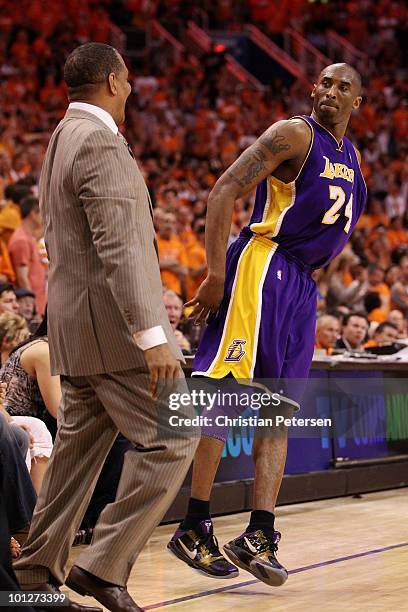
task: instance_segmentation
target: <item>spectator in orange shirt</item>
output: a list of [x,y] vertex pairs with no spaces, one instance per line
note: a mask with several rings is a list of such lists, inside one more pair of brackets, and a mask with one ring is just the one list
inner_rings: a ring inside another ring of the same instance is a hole
[[381,299],[379,293],[375,292],[368,292],[364,298],[364,307],[367,313],[367,318],[369,322],[380,323],[384,322],[387,318],[387,314],[382,307]]
[[0,208],[0,227],[4,230],[2,234],[2,239],[7,245],[13,232],[21,225],[21,212],[19,204],[26,197],[32,194],[31,188],[27,185],[11,184],[5,188],[5,202],[4,206]]
[[187,254],[184,246],[176,234],[176,216],[172,213],[166,213],[155,220],[158,226],[157,243],[162,282],[167,288],[172,290],[179,295],[185,294],[185,279],[188,263]]
[[340,334],[340,323],[338,319],[331,315],[323,315],[317,318],[316,324],[315,347],[317,349],[325,349],[327,354],[331,354]]
[[178,225],[178,234],[180,239],[184,245],[188,253],[193,246],[197,243],[197,238],[195,233],[191,226],[194,216],[192,212],[188,206],[183,206],[178,208],[176,213],[177,217]]
[[14,283],[16,279],[15,272],[13,267],[11,261],[8,249],[6,243],[2,240],[2,235],[4,231],[0,225],[0,283]]
[[42,233],[42,222],[39,209],[38,199],[30,195],[21,202],[21,206],[22,222],[20,227],[16,229],[11,238],[9,244],[10,255],[16,272],[18,288],[19,287],[31,290],[35,295],[37,310],[41,316],[44,314],[46,302],[46,272],[42,264],[37,242]]
[[385,212],[381,200],[376,199],[371,202],[370,209],[371,225],[371,229],[375,228],[377,225],[381,225],[388,226],[389,222],[389,217]]
[[205,242],[205,221],[202,219],[198,219],[193,227],[198,240],[188,250],[188,269],[189,273],[186,280],[186,287],[187,301],[193,298],[199,287],[205,278],[207,267],[206,263]]
[[387,237],[390,244],[390,248],[393,249],[403,244],[408,244],[408,234],[407,230],[403,227],[402,216],[395,216],[391,218],[389,229],[387,231]]
[[396,343],[398,338],[398,327],[389,321],[385,321],[380,323],[373,334],[373,338],[367,342],[364,346],[365,348],[369,348],[390,345]]
[[382,309],[386,316],[390,309],[390,305],[391,293],[390,289],[384,281],[384,271],[381,267],[374,264],[370,264],[367,269],[367,280],[368,284],[367,291],[370,292],[376,293],[380,296]]

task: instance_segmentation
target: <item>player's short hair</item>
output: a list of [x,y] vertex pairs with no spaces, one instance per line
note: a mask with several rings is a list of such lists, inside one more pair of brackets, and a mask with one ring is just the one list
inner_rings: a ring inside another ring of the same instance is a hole
[[82,45],[74,49],[68,57],[64,66],[64,79],[67,85],[69,98],[84,97],[88,96],[93,93],[104,83],[108,76],[112,73],[118,74],[123,68],[118,51],[112,46],[102,43],[91,42]]
[[[342,62],[335,65],[341,65],[349,69],[353,74],[354,78],[356,81],[358,87],[358,91],[360,92],[362,87],[362,79],[361,75],[356,68],[355,68],[351,65],[347,63]],[[330,66],[326,66],[321,72],[319,76],[320,79],[321,74]]]
[[23,199],[20,204],[21,215],[22,219],[24,219],[34,210],[39,210],[39,199],[33,196],[28,196]]

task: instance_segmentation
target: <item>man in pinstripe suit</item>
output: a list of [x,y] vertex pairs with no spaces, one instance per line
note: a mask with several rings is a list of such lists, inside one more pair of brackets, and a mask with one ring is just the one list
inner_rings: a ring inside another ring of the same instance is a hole
[[[61,375],[63,398],[59,413],[59,428],[53,453],[22,557],[16,564],[17,575],[24,589],[51,590],[64,583],[69,550],[106,456],[119,430],[135,445],[127,452],[115,502],[105,507],[96,526],[91,546],[80,554],[66,581],[69,587],[81,594],[91,594],[110,610],[141,610],[125,590],[129,574],[140,551],[169,506],[184,478],[198,441],[197,431],[170,431],[164,395],[176,386],[186,390],[180,363],[182,359],[164,308],[149,197],[145,183],[125,140],[118,132],[117,125],[124,121],[125,105],[131,89],[125,64],[115,48],[99,43],[89,43],[76,48],[68,58],[64,70],[70,101],[67,113],[52,135],[44,162],[40,183],[40,203],[45,225],[45,238],[50,261],[49,292],[49,335],[52,371]],[[69,610],[82,608],[72,603]]]

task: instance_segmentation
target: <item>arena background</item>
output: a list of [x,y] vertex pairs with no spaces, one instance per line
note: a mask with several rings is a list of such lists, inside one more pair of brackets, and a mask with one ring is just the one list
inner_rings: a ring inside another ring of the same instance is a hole
[[[349,136],[362,153],[362,168],[368,189],[368,205],[344,253],[333,264],[317,273],[320,291],[319,312],[363,312],[369,317],[371,337],[377,324],[387,320],[395,308],[402,314],[398,340],[405,339],[408,300],[398,299],[397,283],[408,289],[408,274],[400,264],[408,249],[407,81],[406,4],[387,0],[376,2],[281,0],[179,2],[54,0],[10,2],[1,0],[0,91],[0,226],[3,237],[11,231],[6,186],[30,179],[35,195],[43,156],[52,130],[65,113],[67,98],[61,70],[67,54],[77,45],[89,40],[110,43],[123,53],[131,72],[132,92],[127,107],[127,120],[122,129],[142,169],[152,197],[161,260],[176,258],[185,275],[162,270],[164,286],[189,300],[205,275],[204,232],[206,199],[217,178],[261,132],[277,119],[310,112],[310,90],[314,79],[325,65],[344,60],[357,68],[363,76],[363,105],[351,122]],[[368,415],[344,440],[338,432],[328,438],[320,430],[314,439],[291,439],[286,474],[298,475],[295,481],[285,478],[280,501],[298,501],[407,484],[401,473],[406,468],[408,428],[403,407],[397,419],[390,403],[390,385],[386,391],[376,391],[383,408],[367,407]],[[252,431],[232,431],[226,446],[217,482],[232,481],[229,502],[216,502],[217,513],[247,509],[250,500]],[[314,413],[325,395],[327,412],[336,412],[332,395],[322,391],[321,385],[339,374],[331,366],[330,350],[318,348],[312,373],[321,383],[304,404],[306,413]],[[336,365],[347,376],[405,377],[405,366],[399,362],[396,372],[392,356],[387,364],[359,359],[360,367],[346,359]],[[193,354],[201,333],[176,312],[174,317],[186,355]],[[236,202],[230,239],[234,240],[249,218],[253,199],[252,194]],[[184,494],[168,513],[167,520],[181,517]],[[379,296],[372,306],[368,296]],[[395,418],[400,426],[395,434]]]

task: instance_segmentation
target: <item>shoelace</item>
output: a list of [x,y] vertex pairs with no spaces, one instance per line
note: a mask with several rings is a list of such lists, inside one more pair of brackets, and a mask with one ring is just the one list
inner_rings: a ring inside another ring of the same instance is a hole
[[276,553],[278,549],[278,544],[281,538],[281,533],[275,530],[273,536],[269,538],[259,529],[256,533],[259,541],[261,542],[262,546],[261,550],[258,552],[263,552],[269,549]]
[[207,553],[217,557],[222,557],[221,552],[220,554],[219,548],[218,541],[216,537],[213,533],[210,533],[206,539],[202,542],[201,546],[202,550],[207,552]]

